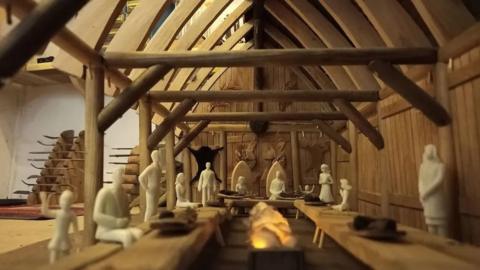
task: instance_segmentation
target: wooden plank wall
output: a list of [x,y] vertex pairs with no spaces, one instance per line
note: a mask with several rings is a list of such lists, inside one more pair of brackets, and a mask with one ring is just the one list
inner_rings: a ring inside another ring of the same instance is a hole
[[[257,143],[256,152],[256,165],[252,170],[256,180],[252,187],[254,191],[260,195],[265,195],[265,184],[262,180],[262,176],[271,164],[266,160],[269,151],[281,141],[285,142],[286,170],[288,176],[287,183],[287,191],[293,191],[293,180],[291,154],[290,133],[286,132],[272,133],[267,133],[259,137],[250,132],[227,132],[227,186],[230,190],[231,172],[236,164],[235,151],[240,144],[247,144],[256,139]],[[300,158],[302,185],[318,183],[318,176],[320,165],[328,160],[329,162],[328,140],[319,133],[299,132]],[[269,66],[265,69],[265,89],[278,89],[282,90],[293,89],[308,89],[295,75],[289,68]],[[213,86],[212,90],[238,90],[253,89],[253,73],[251,68],[229,68]],[[285,111],[312,111],[321,109],[319,105],[313,106],[307,103],[287,104],[265,103],[264,111],[279,111],[279,107],[285,107]],[[192,143],[197,146],[204,145],[219,146],[219,133],[203,132]],[[254,105],[250,103],[234,103],[232,104],[217,104],[215,112],[230,111],[254,111]],[[210,108],[208,103],[201,103],[195,112],[208,112]],[[196,169],[196,163],[192,169],[192,174],[195,175]],[[213,166],[218,169],[218,158]],[[194,193],[194,198],[200,199],[198,195]]]
[[[389,216],[404,224],[419,228],[426,229],[421,205],[418,198],[418,172],[425,144],[439,144],[438,128],[400,97],[395,94],[382,99],[377,105],[378,113],[374,112],[367,116],[372,123],[380,129],[385,141],[385,150],[377,151],[362,134],[357,133],[355,148],[357,154],[358,198],[358,211],[367,215],[382,216]],[[480,198],[480,144],[480,107],[475,105],[480,104],[480,80],[478,76],[463,81],[458,85],[450,88],[450,93],[457,167],[458,172],[461,233],[462,240],[480,245],[480,206],[478,202]],[[478,69],[480,58],[480,48],[477,48],[453,60],[449,70],[449,78],[458,78],[459,73],[463,73],[465,69]],[[350,161],[346,161],[341,154],[342,150],[338,149],[336,156],[336,179],[351,174],[349,166]],[[432,79],[430,74],[417,83],[429,93],[433,95],[433,84]]]

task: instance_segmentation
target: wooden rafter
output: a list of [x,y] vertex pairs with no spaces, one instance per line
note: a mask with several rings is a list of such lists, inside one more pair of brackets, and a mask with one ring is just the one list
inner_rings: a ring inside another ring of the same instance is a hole
[[228,113],[224,112],[219,113],[215,112],[208,113],[200,113],[188,114],[180,118],[183,120],[189,122],[206,120],[215,121],[250,121],[254,120],[267,121],[300,121],[323,120],[347,120],[346,116],[342,113],[336,112],[326,112],[322,113],[310,112],[297,112],[293,113],[291,112],[287,113],[281,112],[232,112]]
[[195,126],[191,128],[190,132],[183,136],[177,144],[175,145],[174,150],[174,155],[176,156],[182,152],[190,143],[192,141],[210,124],[210,121],[206,120],[208,121],[201,121]]

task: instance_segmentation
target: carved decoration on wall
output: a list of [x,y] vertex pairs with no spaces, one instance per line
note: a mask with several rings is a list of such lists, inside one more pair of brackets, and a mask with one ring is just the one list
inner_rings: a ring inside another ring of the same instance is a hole
[[235,150],[235,163],[237,163],[241,161],[245,161],[251,169],[255,169],[257,162],[257,140],[255,137],[255,139],[248,142],[243,143],[239,144]]
[[320,169],[320,165],[326,162],[326,154],[329,153],[330,145],[329,140],[321,137],[317,140],[312,140],[312,138],[306,138],[299,135],[299,149],[302,160],[300,168],[302,177],[305,183],[315,183],[319,173]]
[[275,161],[278,161],[283,168],[286,168],[287,162],[287,156],[285,150],[286,146],[286,142],[283,138],[279,138],[276,142],[268,144],[267,145],[267,149],[265,153],[264,154],[264,159],[267,161],[269,165],[265,167],[261,177],[262,181],[266,180],[268,172],[268,171]]

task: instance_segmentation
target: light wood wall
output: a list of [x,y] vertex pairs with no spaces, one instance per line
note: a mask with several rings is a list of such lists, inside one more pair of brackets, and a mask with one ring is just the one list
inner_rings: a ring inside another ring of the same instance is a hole
[[[434,144],[439,147],[439,135],[438,128],[427,119],[418,110],[414,109],[398,95],[394,94],[381,100],[377,105],[377,110],[367,116],[372,123],[380,129],[385,141],[385,150],[377,151],[362,134],[357,133],[356,142],[352,147],[356,148],[357,172],[352,172],[352,165],[350,161],[348,166],[340,157],[342,150],[337,148],[336,162],[337,178],[343,175],[357,175],[358,191],[358,211],[367,215],[382,216],[388,216],[404,224],[419,228],[426,229],[422,207],[418,198],[418,172],[425,144]],[[480,245],[480,206],[478,202],[480,198],[480,143],[480,108],[475,105],[480,104],[480,78],[478,78],[478,65],[480,61],[480,48],[477,48],[453,60],[449,69],[449,84],[459,84],[450,88],[450,104],[452,111],[455,153],[456,158],[459,194],[461,240]],[[417,83],[433,96],[433,78],[429,75]],[[460,80],[458,76],[466,70],[476,70],[477,76],[465,76]]]

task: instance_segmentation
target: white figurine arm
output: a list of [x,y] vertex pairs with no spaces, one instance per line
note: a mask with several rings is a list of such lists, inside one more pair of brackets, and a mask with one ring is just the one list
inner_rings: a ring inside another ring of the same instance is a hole
[[78,233],[78,222],[76,214],[72,211],[72,225],[74,233]]
[[97,195],[95,202],[93,219],[98,225],[110,228],[121,228],[125,226],[125,224],[128,224],[128,218],[117,218],[107,214],[103,213],[105,204],[105,194],[104,190],[100,190],[100,191]]
[[50,210],[48,207],[50,199],[51,199],[52,193],[48,194],[47,193],[47,192],[42,191],[41,193],[40,191],[41,209],[41,214],[44,216],[54,218],[56,217],[57,211]]
[[286,193],[286,187],[285,183],[282,183],[282,187],[281,191],[285,193]]
[[443,164],[442,164],[440,169],[438,170],[436,175],[435,175],[434,179],[429,187],[427,187],[421,199],[423,200],[421,201],[425,201],[426,199],[437,191],[437,189],[441,187],[445,169]]
[[328,184],[333,184],[333,179],[331,175],[329,175],[327,181]]
[[142,187],[146,190],[148,189],[148,175],[150,170],[150,166],[149,165],[139,176],[139,182]]
[[198,191],[201,191],[202,189],[203,177],[204,173],[202,172],[200,175],[197,187]]

